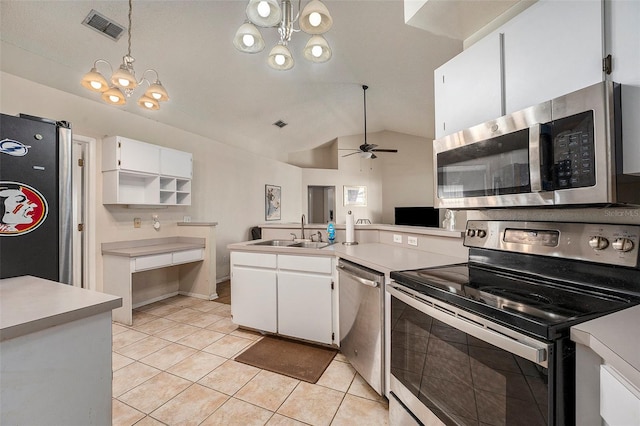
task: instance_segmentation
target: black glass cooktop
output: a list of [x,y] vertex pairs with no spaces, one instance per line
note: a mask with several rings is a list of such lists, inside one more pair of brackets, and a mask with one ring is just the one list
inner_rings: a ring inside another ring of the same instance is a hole
[[629,296],[595,289],[589,290],[564,284],[560,281],[533,280],[529,277],[469,263],[406,271],[392,272],[390,277],[397,282],[421,293],[436,298],[525,333],[551,340],[567,332],[570,326],[583,321],[636,304],[640,302]]

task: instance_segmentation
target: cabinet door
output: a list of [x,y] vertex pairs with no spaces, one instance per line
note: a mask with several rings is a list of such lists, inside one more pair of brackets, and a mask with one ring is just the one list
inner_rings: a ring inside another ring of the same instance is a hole
[[499,34],[493,34],[484,38],[434,71],[435,109],[435,137],[439,138],[498,117],[502,115],[501,50]]
[[160,175],[191,179],[192,177],[192,154],[187,152],[166,148],[161,148],[160,153]]
[[504,53],[506,113],[511,113],[597,83],[603,80],[602,65],[603,52],[602,1],[555,1],[541,0],[505,24],[499,31],[504,33]]
[[278,277],[278,330],[279,334],[327,344],[332,344],[332,280],[331,276],[303,273],[286,272],[280,271]]
[[125,170],[144,173],[158,174],[160,171],[160,147],[158,146],[125,138],[119,138],[119,166],[121,170]]
[[232,304],[232,317],[235,324],[273,333],[277,332],[277,303],[276,288],[277,276],[275,270],[268,270],[256,269],[234,266],[232,270],[231,292]]

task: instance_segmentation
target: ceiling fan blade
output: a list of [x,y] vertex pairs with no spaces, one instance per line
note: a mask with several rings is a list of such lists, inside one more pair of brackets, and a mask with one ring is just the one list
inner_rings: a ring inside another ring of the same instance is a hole
[[350,156],[355,154],[359,154],[362,152],[359,150],[355,150],[357,151],[347,154],[346,154],[341,157],[345,157]]
[[381,152],[387,152],[396,153],[399,151],[396,149],[373,149],[370,151]]

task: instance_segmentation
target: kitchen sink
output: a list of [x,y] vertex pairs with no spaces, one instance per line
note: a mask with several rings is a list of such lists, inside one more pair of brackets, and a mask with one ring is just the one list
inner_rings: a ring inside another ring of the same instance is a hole
[[304,242],[299,242],[291,246],[291,247],[312,248],[320,249],[326,247],[330,244],[327,242],[318,242],[306,241]]
[[258,242],[252,244],[254,245],[267,246],[284,246],[282,247],[291,246],[297,244],[295,241],[291,240],[268,240],[264,241]]

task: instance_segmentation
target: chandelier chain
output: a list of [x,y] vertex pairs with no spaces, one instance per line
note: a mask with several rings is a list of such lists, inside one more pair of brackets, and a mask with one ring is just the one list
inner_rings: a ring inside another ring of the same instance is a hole
[[132,0],[129,0],[129,4],[128,23],[128,52],[127,56],[131,58],[131,44],[132,24]]

